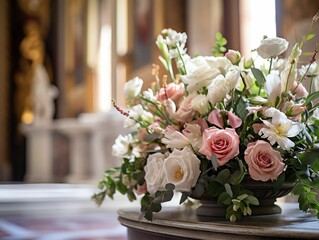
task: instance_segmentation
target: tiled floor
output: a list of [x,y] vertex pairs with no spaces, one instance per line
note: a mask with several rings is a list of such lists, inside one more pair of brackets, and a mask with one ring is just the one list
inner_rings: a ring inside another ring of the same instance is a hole
[[129,203],[125,198],[118,196],[116,201],[106,200],[100,209],[89,199],[94,191],[94,187],[90,186],[74,185],[0,185],[0,240],[9,240],[18,239],[25,240],[103,240],[127,240],[126,228],[117,221],[117,215],[116,211],[122,206],[134,206],[134,204]]

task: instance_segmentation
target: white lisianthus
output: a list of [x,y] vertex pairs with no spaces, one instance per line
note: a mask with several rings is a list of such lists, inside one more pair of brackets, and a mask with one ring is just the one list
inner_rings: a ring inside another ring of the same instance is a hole
[[143,97],[148,100],[154,102],[158,101],[157,100],[157,99],[154,94],[153,90],[149,88],[148,90],[147,88],[147,90],[143,92]]
[[124,88],[124,93],[126,98],[129,99],[135,98],[140,92],[142,88],[143,82],[143,80],[138,77],[136,77],[132,79],[125,83]]
[[183,148],[188,145],[190,145],[190,143],[188,139],[181,133],[177,131],[172,127],[168,125],[164,131],[164,136],[161,140],[163,144],[166,144],[166,147],[169,148],[179,148],[177,149]]
[[277,109],[273,108],[268,108],[263,114],[267,117],[272,117],[271,121],[266,120],[262,120],[265,126],[259,130],[259,134],[263,138],[267,138],[271,145],[273,145],[276,143],[284,150],[288,150],[295,146],[294,142],[289,139],[289,137],[295,137],[302,130],[302,126],[300,123],[294,122],[287,118],[285,114]]
[[210,110],[210,106],[207,99],[206,95],[202,94],[199,94],[194,97],[191,102],[191,106],[194,110],[198,112],[202,115],[203,115],[207,114]]
[[311,77],[315,77],[319,75],[319,64],[318,66],[317,62],[313,62],[313,63],[305,65],[302,65],[300,69],[299,70],[299,74],[302,76],[307,75],[305,76]]
[[198,56],[198,57],[193,58],[186,62],[187,75],[180,76],[182,81],[187,85],[187,89],[189,93],[193,93],[201,89],[201,88],[209,86],[214,80],[217,76],[222,75],[228,72],[230,67],[233,66],[229,60],[225,57],[213,57],[209,56],[209,57]]
[[120,135],[116,138],[115,142],[112,147],[112,155],[118,157],[122,158],[128,155],[129,155],[130,151],[130,147],[133,141],[133,138],[131,134],[129,134],[125,136]]
[[142,106],[142,105],[139,104],[134,106],[129,110],[129,118],[126,118],[124,122],[124,127],[127,128],[132,128],[134,129],[139,127],[140,126],[138,122],[136,121],[141,121],[149,123],[152,123],[154,119],[154,117],[151,113],[144,110]]
[[165,160],[163,169],[166,176],[166,181],[175,185],[175,190],[183,192],[189,192],[195,185],[197,181],[200,174],[200,161],[190,148],[191,147],[186,147],[182,150],[174,149],[172,153]]
[[277,57],[278,56],[287,50],[289,44],[285,39],[277,37],[273,37],[275,38],[268,38],[262,39],[258,48],[257,47],[257,51],[258,55],[265,59]]
[[164,29],[163,31],[162,29],[162,34],[167,36],[166,37],[163,41],[163,42],[169,46],[174,46],[178,44],[182,45],[180,46],[185,46],[187,39],[187,34],[185,33],[176,32],[175,30],[171,29]]
[[265,89],[268,94],[268,106],[273,107],[274,107],[278,96],[279,97],[280,97],[282,92],[281,85],[281,81],[280,77],[278,73],[273,72],[266,76]]
[[157,190],[165,185],[165,175],[163,171],[164,161],[165,155],[161,153],[154,153],[156,154],[152,154],[148,157],[146,166],[144,167],[145,173],[145,179],[147,187],[147,191],[152,195],[154,195]]
[[203,144],[203,141],[201,129],[200,125],[196,124],[189,124],[189,123],[184,125],[186,126],[182,132],[184,136],[188,139],[192,146],[195,151],[199,151]]

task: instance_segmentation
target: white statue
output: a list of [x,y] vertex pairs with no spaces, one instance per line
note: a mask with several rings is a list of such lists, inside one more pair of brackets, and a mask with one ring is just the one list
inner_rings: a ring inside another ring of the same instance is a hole
[[37,125],[41,124],[42,125],[50,123],[52,121],[54,113],[54,100],[58,94],[58,89],[54,85],[50,84],[49,76],[43,64],[39,64],[35,67],[32,82],[31,94],[32,98],[32,103],[34,118],[34,124]]

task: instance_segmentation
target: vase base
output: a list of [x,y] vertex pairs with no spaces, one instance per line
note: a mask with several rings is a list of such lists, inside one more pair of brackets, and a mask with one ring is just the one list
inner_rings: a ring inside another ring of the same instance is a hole
[[[197,210],[196,214],[199,216],[220,217],[225,217],[226,213],[227,206],[222,205],[217,203],[213,201],[202,200],[200,201],[201,205],[197,208]],[[261,201],[259,206],[252,206],[251,204],[250,208],[252,209],[252,216],[261,215],[265,215],[280,214],[282,211],[280,207],[278,205],[274,204],[275,200],[269,200],[265,201]]]

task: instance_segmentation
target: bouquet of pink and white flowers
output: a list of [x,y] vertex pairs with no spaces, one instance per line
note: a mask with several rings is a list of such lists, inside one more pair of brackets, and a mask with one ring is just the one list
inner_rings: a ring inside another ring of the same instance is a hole
[[[275,192],[286,182],[294,183],[292,193],[299,196],[300,209],[319,215],[319,203],[316,198],[316,189],[319,185],[319,105],[316,100],[319,96],[319,67],[315,59],[317,50],[312,53],[309,62],[303,64],[298,61],[302,53],[302,45],[315,35],[311,34],[304,37],[301,43],[294,45],[288,58],[279,57],[288,49],[288,42],[284,39],[276,37],[272,38],[265,37],[254,51],[255,58],[244,59],[238,51],[225,49],[227,41],[220,33],[216,34],[216,40],[211,56],[189,56],[185,48],[188,35],[166,28],[158,37],[156,43],[161,53],[160,60],[168,75],[159,76],[159,66],[154,65],[153,72],[154,80],[148,89],[143,89],[143,80],[137,77],[127,82],[124,88],[128,108],[121,108],[114,102],[115,108],[126,117],[124,123],[126,127],[131,129],[131,133],[125,136],[119,135],[113,146],[113,155],[122,158],[121,167],[106,170],[99,186],[101,190],[92,197],[100,205],[106,196],[113,197],[116,191],[127,195],[130,201],[136,200],[136,194],[143,194],[141,201],[141,215],[150,221],[153,217],[153,213],[161,210],[163,202],[170,201],[176,192],[181,192],[181,203],[191,197],[199,199],[203,196],[215,199],[218,203],[228,206],[224,216],[234,222],[243,215],[252,214],[251,205],[259,205],[259,199],[241,183],[245,180],[271,182]],[[306,91],[303,82],[310,81],[310,88]]]

